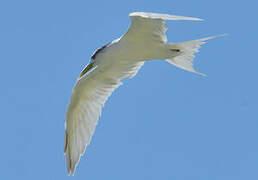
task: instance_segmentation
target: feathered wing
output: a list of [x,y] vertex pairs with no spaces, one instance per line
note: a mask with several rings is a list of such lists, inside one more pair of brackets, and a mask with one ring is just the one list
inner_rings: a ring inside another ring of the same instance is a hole
[[124,36],[123,35],[122,40],[124,39],[128,40],[139,39],[143,42],[147,43],[154,42],[166,43],[167,41],[166,32],[167,28],[165,24],[166,19],[167,20],[184,20],[199,21],[202,19],[190,17],[179,16],[164,14],[151,13],[141,12],[133,12],[135,13],[130,13],[129,15],[131,19],[131,24],[128,30]]
[[64,150],[66,157],[67,170],[69,175],[74,173],[81,156],[83,155],[87,145],[89,144],[92,136],[95,130],[96,125],[101,114],[101,110],[104,104],[113,91],[122,84],[120,79],[127,78],[131,78],[136,75],[138,71],[143,64],[143,62],[136,63],[131,63],[121,64],[118,66],[114,66],[111,68],[105,68],[97,67],[86,76],[78,80],[74,88],[66,116],[66,124],[65,141]]

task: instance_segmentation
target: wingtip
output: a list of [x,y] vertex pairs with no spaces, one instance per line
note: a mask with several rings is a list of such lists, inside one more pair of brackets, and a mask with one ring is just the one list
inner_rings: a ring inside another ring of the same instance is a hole
[[203,21],[205,20],[200,18],[194,17],[185,17],[190,19],[187,20],[196,21]]
[[67,157],[68,156],[66,153],[66,165],[68,177],[69,176],[71,175],[71,165],[69,157]]
[[204,20],[200,18],[190,17],[182,16],[167,14],[158,13],[144,12],[133,12],[129,14],[130,17],[139,16],[145,18],[161,19],[166,20],[183,20],[198,21],[202,21]]
[[75,167],[70,167],[68,168],[67,166],[67,175],[70,176],[74,176],[75,174]]
[[67,164],[67,175],[70,176],[74,176],[75,174],[76,165],[71,165]]
[[70,174],[73,176],[75,175],[76,164],[75,163],[72,167]]
[[76,169],[76,168],[78,164],[79,160],[75,161],[77,160],[72,159],[69,153],[70,153],[69,151],[65,153],[66,157],[66,162],[67,172],[68,176],[74,176]]
[[71,171],[70,170],[68,171],[67,169],[67,175],[70,176],[71,175]]

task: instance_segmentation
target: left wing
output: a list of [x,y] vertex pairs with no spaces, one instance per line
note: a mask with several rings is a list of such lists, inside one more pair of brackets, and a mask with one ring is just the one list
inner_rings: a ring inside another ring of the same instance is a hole
[[[104,104],[113,91],[122,84],[120,79],[126,78],[130,78],[136,75],[136,74],[143,64],[143,62],[133,63],[127,63],[123,64],[119,63],[109,68],[97,67],[92,71],[78,80],[73,90],[72,95],[66,116],[66,124],[65,141],[64,150],[66,157],[67,170],[69,175],[71,174],[74,175],[75,170],[81,156],[83,155],[87,145],[89,144],[92,136],[95,130],[96,125],[101,114],[101,110]],[[91,69],[86,67],[85,69]]]

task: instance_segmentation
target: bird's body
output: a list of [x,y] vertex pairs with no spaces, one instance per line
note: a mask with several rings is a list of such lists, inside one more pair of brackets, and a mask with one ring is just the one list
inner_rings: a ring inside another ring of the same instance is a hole
[[95,52],[86,68],[81,73],[73,90],[71,100],[67,111],[66,120],[65,149],[68,173],[74,174],[76,166],[79,161],[80,157],[84,152],[86,147],[89,143],[93,134],[104,104],[113,91],[122,84],[120,80],[134,77],[146,60],[163,59],[176,66],[192,72],[199,73],[193,69],[192,61],[195,53],[204,41],[213,37],[175,44],[167,43],[167,39],[165,33],[167,29],[165,25],[165,20],[201,20],[198,18],[194,18],[161,14],[139,12],[130,14],[131,20],[131,26],[124,36],[115,40],[99,49]]

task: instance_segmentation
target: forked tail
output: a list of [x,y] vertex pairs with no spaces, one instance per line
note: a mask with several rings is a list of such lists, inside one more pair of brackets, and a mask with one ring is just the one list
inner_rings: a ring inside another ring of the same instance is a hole
[[193,60],[195,56],[194,54],[198,52],[201,45],[206,43],[207,40],[212,39],[219,36],[225,36],[223,35],[219,35],[217,36],[213,36],[196,40],[189,41],[173,44],[169,44],[169,48],[172,50],[176,50],[180,52],[181,53],[177,56],[170,59],[166,59],[167,62],[185,70],[196,73],[202,75],[206,75],[204,74],[199,72],[194,69],[193,64]]

